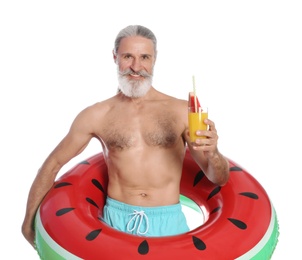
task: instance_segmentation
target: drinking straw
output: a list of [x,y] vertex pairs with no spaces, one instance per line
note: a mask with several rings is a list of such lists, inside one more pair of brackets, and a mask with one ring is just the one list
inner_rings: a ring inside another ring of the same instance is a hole
[[193,82],[193,86],[194,100],[195,112],[197,112],[197,101],[196,92],[195,79],[194,75],[192,76]]

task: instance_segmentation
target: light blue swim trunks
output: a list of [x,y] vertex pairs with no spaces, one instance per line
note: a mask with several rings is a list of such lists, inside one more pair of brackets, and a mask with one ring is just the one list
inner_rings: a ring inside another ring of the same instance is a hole
[[147,207],[135,206],[123,203],[107,197],[105,207],[104,205],[103,218],[104,222],[116,229],[127,233],[142,236],[146,236],[155,237],[176,235],[190,231],[180,203],[168,206],[152,207]]

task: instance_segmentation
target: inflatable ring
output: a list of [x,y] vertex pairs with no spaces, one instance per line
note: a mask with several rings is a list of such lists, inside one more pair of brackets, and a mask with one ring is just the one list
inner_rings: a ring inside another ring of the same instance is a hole
[[104,259],[135,259],[217,259],[221,260],[240,259],[269,259],[273,253],[278,239],[278,223],[275,210],[265,190],[250,174],[230,160],[230,178],[227,184],[222,187],[214,185],[207,179],[191,157],[188,151],[186,152],[181,183],[181,195],[183,204],[192,200],[204,215],[205,223],[198,227],[186,233],[173,236],[157,237],[142,237],[129,234],[113,229],[101,221],[102,210],[105,202],[108,179],[106,164],[102,153],[96,155],[79,164],[60,177],[43,200],[36,214],[35,223],[36,237],[35,241],[37,250],[41,259],[83,259],[87,260]]

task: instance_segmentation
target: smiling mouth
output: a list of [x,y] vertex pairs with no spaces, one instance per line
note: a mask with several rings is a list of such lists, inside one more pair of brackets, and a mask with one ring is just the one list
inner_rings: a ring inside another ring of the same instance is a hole
[[128,74],[129,76],[133,78],[138,78],[136,79],[141,78],[145,78],[143,76],[135,73],[136,74]]
[[119,71],[119,75],[121,76],[128,77],[130,79],[137,80],[141,80],[149,77],[150,76],[147,72],[143,70],[139,71],[135,71],[131,69],[128,69],[124,71]]

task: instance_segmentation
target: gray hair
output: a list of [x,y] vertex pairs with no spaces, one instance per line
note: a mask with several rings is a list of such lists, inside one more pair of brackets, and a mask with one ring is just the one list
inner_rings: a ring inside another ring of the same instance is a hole
[[121,40],[124,38],[134,36],[140,36],[149,39],[153,42],[155,54],[156,56],[157,50],[157,40],[153,32],[149,29],[143,26],[139,25],[130,25],[126,27],[119,32],[115,40],[114,47],[114,53],[117,54],[120,44]]

